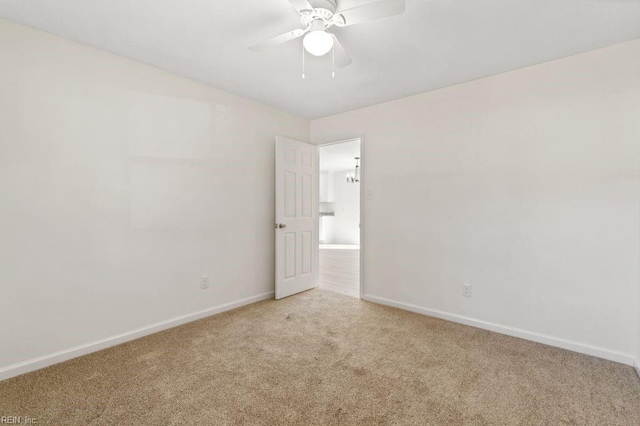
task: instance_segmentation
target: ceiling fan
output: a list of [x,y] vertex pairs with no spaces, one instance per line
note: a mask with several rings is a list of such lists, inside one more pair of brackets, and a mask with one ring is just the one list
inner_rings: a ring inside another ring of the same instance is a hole
[[294,30],[249,47],[249,50],[256,52],[304,36],[303,42],[304,50],[315,56],[322,56],[328,53],[333,49],[334,65],[341,69],[351,63],[352,59],[336,36],[328,31],[332,26],[343,27],[400,14],[405,11],[405,0],[380,0],[342,11],[337,11],[337,0],[288,0],[301,15],[301,22],[304,28]]

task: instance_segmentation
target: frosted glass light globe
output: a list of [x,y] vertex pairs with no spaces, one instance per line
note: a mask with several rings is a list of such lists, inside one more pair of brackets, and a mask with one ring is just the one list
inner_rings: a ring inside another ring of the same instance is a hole
[[310,32],[304,37],[303,41],[303,45],[306,50],[311,54],[315,56],[322,56],[329,52],[333,46],[334,41],[332,35],[323,30],[316,30]]

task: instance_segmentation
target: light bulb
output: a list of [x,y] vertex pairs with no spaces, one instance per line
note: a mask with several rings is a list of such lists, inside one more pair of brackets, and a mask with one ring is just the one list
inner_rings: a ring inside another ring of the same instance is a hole
[[323,30],[317,30],[309,32],[304,38],[303,41],[304,48],[311,54],[315,56],[322,56],[329,52],[333,46],[334,41],[332,35]]

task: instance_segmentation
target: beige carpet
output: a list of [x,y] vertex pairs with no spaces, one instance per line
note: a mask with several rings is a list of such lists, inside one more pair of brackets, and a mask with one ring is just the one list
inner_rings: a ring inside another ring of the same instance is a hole
[[640,381],[630,367],[514,338],[369,303],[325,291],[315,290],[280,301],[267,301],[176,328],[0,383],[0,414],[36,417],[39,424],[107,424],[111,425],[186,424],[284,424],[299,425],[322,424],[511,425],[515,424],[640,425]]

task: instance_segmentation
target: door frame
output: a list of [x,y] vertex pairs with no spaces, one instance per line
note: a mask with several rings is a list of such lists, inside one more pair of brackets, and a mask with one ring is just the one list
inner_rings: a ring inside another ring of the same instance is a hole
[[[331,142],[315,144],[318,148],[359,140],[360,144],[360,201],[359,205],[360,209],[360,230],[359,228],[360,240],[359,283],[359,298],[363,300],[364,296],[365,276],[364,272],[365,232],[365,217],[364,213],[365,209],[365,181],[364,177],[365,165],[365,134],[363,133],[356,136]],[[317,249],[316,257],[318,276],[317,286],[319,286],[319,275],[320,271],[319,264],[319,199],[320,195],[319,186],[319,178],[317,179],[318,185],[317,191],[318,197],[318,201],[317,206],[318,210],[317,214],[318,218],[316,222],[316,232],[317,238],[316,251]],[[318,164],[318,173],[320,173],[319,163],[321,154],[319,149],[317,158]]]

